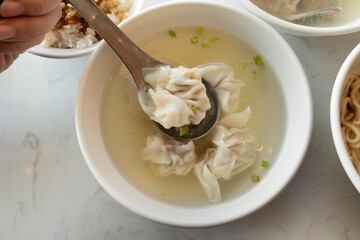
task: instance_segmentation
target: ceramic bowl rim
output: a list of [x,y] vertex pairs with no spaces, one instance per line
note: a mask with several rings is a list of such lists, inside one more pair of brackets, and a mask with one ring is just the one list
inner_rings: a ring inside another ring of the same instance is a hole
[[352,163],[346,149],[341,130],[340,115],[340,102],[343,91],[345,84],[349,81],[348,74],[356,60],[360,59],[360,42],[351,52],[347,57],[341,67],[337,75],[333,88],[331,97],[330,110],[330,115],[331,129],[333,137],[333,141],[339,158],[342,165],[348,177],[351,181],[353,185],[357,190],[360,194],[360,177]]

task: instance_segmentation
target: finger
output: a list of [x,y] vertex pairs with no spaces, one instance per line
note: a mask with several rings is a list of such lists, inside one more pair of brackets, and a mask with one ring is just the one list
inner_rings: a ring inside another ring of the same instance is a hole
[[40,37],[44,37],[46,33],[52,29],[61,17],[61,10],[60,6],[51,12],[47,14],[35,17],[26,17],[28,16],[13,18],[8,18],[0,20],[0,39],[4,41],[25,41]]
[[0,7],[0,13],[2,17],[14,17],[22,15],[31,16],[37,16],[46,14],[52,11],[58,7],[60,3],[61,0],[3,0],[3,2]]
[[0,42],[0,53],[20,53],[24,52],[30,48],[41,43],[43,40],[44,39],[42,35],[41,37],[35,38],[31,40],[27,41],[9,42]]
[[19,54],[20,53],[13,53],[9,54],[0,54],[0,72],[4,71],[5,70],[18,58]]

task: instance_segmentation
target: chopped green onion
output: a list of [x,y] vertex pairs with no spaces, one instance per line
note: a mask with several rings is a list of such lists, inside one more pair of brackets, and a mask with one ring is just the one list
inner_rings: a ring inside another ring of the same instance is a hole
[[247,66],[251,66],[255,64],[252,62],[246,62],[245,65]]
[[173,30],[169,30],[169,33],[170,37],[175,38],[177,37],[176,34]]
[[253,59],[256,65],[262,65],[263,63],[263,61],[260,55],[257,55],[253,57]]
[[251,174],[251,179],[253,183],[257,183],[260,182],[260,177],[254,173]]
[[178,128],[179,134],[180,137],[184,137],[184,136],[188,135],[189,131],[189,126],[185,125],[183,126],[182,126]]
[[263,160],[262,159],[261,166],[265,168],[268,167],[269,162],[265,160]]
[[195,32],[196,36],[202,36],[203,34],[203,29],[204,28],[200,27],[196,29]]
[[205,43],[202,43],[201,46],[203,48],[210,48],[210,45]]
[[192,37],[190,41],[191,41],[192,44],[194,44],[198,43],[198,38],[199,37],[195,36],[193,37]]
[[188,107],[193,111],[197,110],[196,109],[196,105],[192,104],[188,104]]
[[216,36],[212,38],[209,40],[211,43],[217,43],[215,42],[219,41],[219,37]]
[[240,62],[239,67],[239,68],[241,71],[245,71],[245,68],[246,66],[244,62]]
[[257,74],[257,72],[256,71],[252,71],[253,78],[255,81]]

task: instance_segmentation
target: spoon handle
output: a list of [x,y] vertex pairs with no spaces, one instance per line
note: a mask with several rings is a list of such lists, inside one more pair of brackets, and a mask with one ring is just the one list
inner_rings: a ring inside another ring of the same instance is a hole
[[139,90],[145,86],[142,73],[142,68],[147,67],[152,67],[160,63],[146,54],[128,37],[126,36],[124,32],[120,30],[118,26],[109,19],[106,15],[96,4],[93,0],[69,0],[70,2],[79,13],[110,46],[117,54],[122,60],[129,70],[133,77]]

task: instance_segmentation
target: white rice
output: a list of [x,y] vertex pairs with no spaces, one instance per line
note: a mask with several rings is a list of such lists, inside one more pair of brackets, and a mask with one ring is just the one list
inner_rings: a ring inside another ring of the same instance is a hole
[[[62,0],[61,5],[63,9],[63,17],[58,23],[51,31],[47,33],[44,40],[41,45],[45,47],[62,48],[72,48],[81,49],[89,47],[100,40],[99,36],[96,37],[95,31],[89,26],[85,29],[81,23],[77,21],[69,23],[66,22],[65,17],[77,14],[72,6],[68,4],[66,0]],[[123,20],[128,17],[128,12],[131,6],[132,0],[94,0],[98,5],[107,15],[114,23],[119,24]]]

